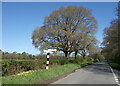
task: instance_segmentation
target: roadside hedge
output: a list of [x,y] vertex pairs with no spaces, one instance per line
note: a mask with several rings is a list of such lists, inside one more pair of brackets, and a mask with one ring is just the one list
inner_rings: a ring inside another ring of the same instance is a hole
[[[26,71],[32,70],[45,69],[46,65],[46,60],[3,60],[2,63],[2,76],[11,75],[19,73]],[[54,65],[58,65],[59,63],[59,61],[57,60],[53,60],[55,61],[50,61],[49,67],[52,67]]]
[[[2,60],[2,76],[14,75],[15,74],[31,70],[36,70],[45,69],[46,65],[46,60]],[[55,59],[57,60],[53,59],[55,60],[50,60],[49,67],[49,68],[54,66],[57,65],[62,65],[72,63],[80,65],[86,66],[86,64],[91,64],[95,62],[99,61],[99,59],[91,59],[93,60],[87,59],[82,59],[78,58],[76,59]]]

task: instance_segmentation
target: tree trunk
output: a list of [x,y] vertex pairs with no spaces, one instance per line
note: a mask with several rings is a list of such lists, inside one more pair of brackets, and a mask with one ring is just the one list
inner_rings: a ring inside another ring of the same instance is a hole
[[75,59],[77,59],[77,56],[76,58],[78,51],[75,51]]
[[86,55],[84,53],[83,58],[84,60]]
[[82,52],[83,59],[85,59],[86,54],[84,49]]
[[67,58],[68,53],[69,52],[65,51],[64,50],[65,58]]

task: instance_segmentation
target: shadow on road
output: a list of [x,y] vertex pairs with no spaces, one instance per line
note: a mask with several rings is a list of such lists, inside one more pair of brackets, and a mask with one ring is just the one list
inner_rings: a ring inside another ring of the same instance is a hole
[[109,74],[113,73],[112,72],[107,62],[105,61],[101,61],[103,62],[98,62],[91,65],[87,66],[84,68],[83,69],[97,74],[106,74],[104,75]]

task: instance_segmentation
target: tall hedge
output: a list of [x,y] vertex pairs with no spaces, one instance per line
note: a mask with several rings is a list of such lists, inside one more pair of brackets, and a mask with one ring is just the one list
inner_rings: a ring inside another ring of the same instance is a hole
[[[24,71],[35,70],[41,69],[45,69],[46,65],[46,60],[3,60],[2,63],[2,76],[9,75],[11,75],[19,73]],[[49,66],[55,65],[60,63],[59,62],[58,60],[53,60],[55,61],[50,61],[50,65]]]

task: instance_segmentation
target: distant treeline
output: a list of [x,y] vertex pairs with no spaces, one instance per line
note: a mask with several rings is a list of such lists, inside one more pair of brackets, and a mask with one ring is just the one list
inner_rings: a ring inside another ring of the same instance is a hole
[[[13,52],[14,53],[3,52],[0,50],[1,55],[2,59],[31,59],[35,60],[40,59],[46,60],[46,55],[45,54],[41,54],[35,55],[29,54],[25,52],[21,53]],[[100,58],[104,58],[100,53],[99,51],[99,53],[95,53],[91,55],[88,55],[84,58],[90,58],[88,59],[93,58],[93,59]],[[66,57],[64,55],[58,54],[53,54],[55,55],[50,55],[50,59],[63,59]],[[77,56],[78,58],[82,58],[82,56],[78,55]],[[74,59],[74,54],[72,56]],[[68,57],[71,58],[71,56]]]
[[[14,53],[3,52],[0,50],[2,57],[2,59],[46,59],[46,55],[45,54],[41,54],[35,55],[29,54],[25,52],[21,53],[13,52]],[[54,55],[49,56],[52,57],[49,59],[60,59],[64,58],[64,56],[56,55],[52,56]]]

